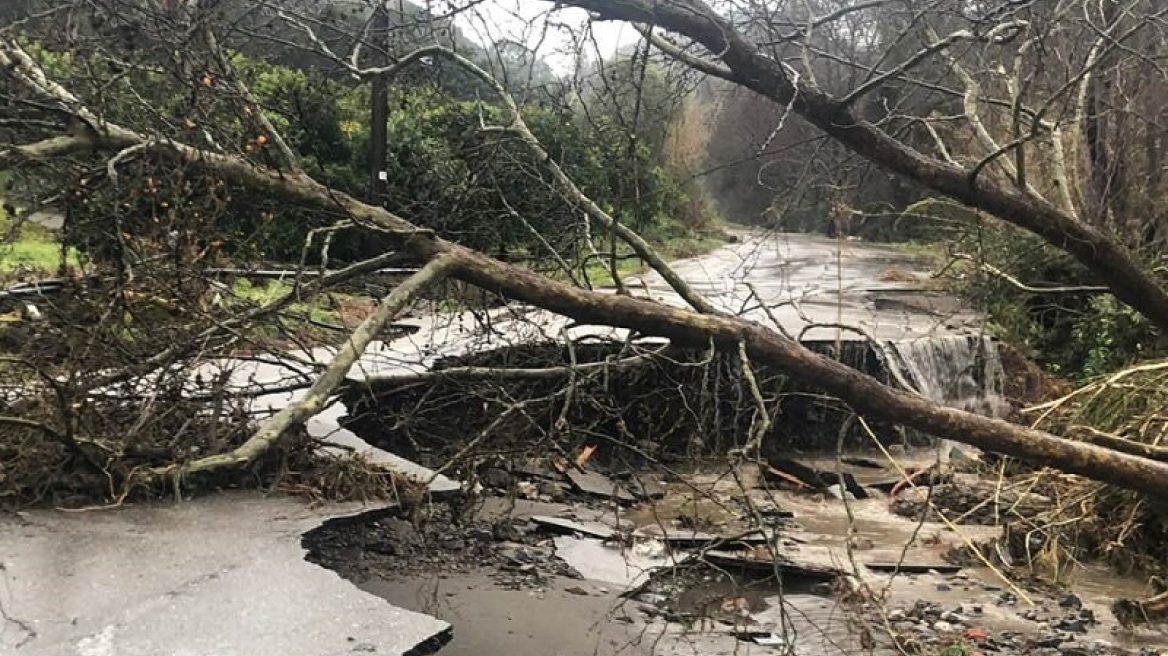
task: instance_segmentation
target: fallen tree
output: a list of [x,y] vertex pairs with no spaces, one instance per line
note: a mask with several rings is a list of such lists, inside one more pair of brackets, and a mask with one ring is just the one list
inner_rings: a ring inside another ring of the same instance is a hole
[[[265,167],[239,155],[158,136],[104,120],[101,113],[53,80],[15,39],[0,36],[0,68],[9,82],[84,128],[33,143],[13,144],[0,151],[0,169],[37,164],[73,155],[104,153],[111,171],[128,158],[149,155],[159,162],[196,166],[244,188],[293,204],[341,213],[351,222],[389,237],[429,275],[440,273],[517,301],[549,310],[586,324],[602,324],[667,338],[681,345],[710,345],[744,356],[743,369],[748,375],[751,363],[770,365],[847,402],[856,412],[884,418],[941,437],[1150,494],[1168,495],[1168,464],[937,405],[911,392],[895,389],[806,348],[772,328],[725,315],[699,313],[626,296],[600,293],[564,284],[456,244],[384,208],[371,205],[329,187],[296,168]],[[1117,246],[1092,229],[1072,222],[1052,207],[948,165],[923,158],[852,116],[846,106],[811,87],[797,86],[780,74],[782,68],[756,52],[705,7],[692,1],[651,10],[635,1],[630,3],[578,2],[574,4],[608,12],[608,16],[633,20],[657,19],[678,32],[689,33],[719,55],[730,69],[694,64],[790,103],[835,138],[884,165],[1030,229],[1073,253],[1099,273],[1119,296],[1162,325],[1168,325],[1168,295]],[[364,333],[336,358],[305,400],[294,404],[229,455],[217,454],[176,467],[154,470],[152,477],[175,476],[248,462],[322,407],[368,340]],[[388,299],[373,324],[382,323],[402,309],[413,293],[408,286]],[[667,270],[659,257],[650,259]]]
[[[566,0],[566,4],[596,12],[600,19],[638,23],[660,49],[688,66],[746,88],[787,107],[854,152],[895,173],[1040,236],[1054,246],[1069,253],[1103,281],[1114,295],[1154,322],[1162,330],[1168,330],[1168,289],[1123,246],[1099,229],[1025,188],[1020,173],[1013,182],[991,179],[985,165],[1036,139],[1042,123],[1042,112],[1019,106],[1017,110],[1026,114],[1025,121],[1033,124],[1028,134],[1005,147],[1000,147],[970,168],[932,157],[864,120],[856,110],[857,101],[886,82],[956,43],[999,43],[998,30],[1022,28],[1005,17],[983,28],[981,34],[963,29],[936,41],[899,63],[882,70],[872,70],[872,79],[838,99],[747,39],[735,25],[700,0],[661,3],[650,0]],[[696,54],[651,34],[651,27],[682,35],[704,48],[705,52]],[[816,26],[863,7],[852,7],[792,26],[796,35],[806,29],[808,38]],[[1106,48],[1123,48],[1120,39],[1113,38]],[[1139,31],[1142,24],[1123,33],[1125,38]],[[803,37],[787,37],[796,45]]]

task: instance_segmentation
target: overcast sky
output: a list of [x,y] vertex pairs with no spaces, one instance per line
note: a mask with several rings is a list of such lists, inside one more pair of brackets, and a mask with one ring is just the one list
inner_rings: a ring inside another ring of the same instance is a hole
[[[572,73],[579,41],[589,24],[587,12],[576,8],[556,8],[555,3],[541,0],[485,0],[472,11],[460,15],[455,21],[467,37],[486,45],[501,39],[508,39],[523,43],[532,48],[559,74],[564,75]],[[604,58],[611,57],[620,47],[636,42],[639,35],[630,25],[622,22],[598,22],[591,23],[591,38],[585,42],[585,56],[590,59],[598,55]]]

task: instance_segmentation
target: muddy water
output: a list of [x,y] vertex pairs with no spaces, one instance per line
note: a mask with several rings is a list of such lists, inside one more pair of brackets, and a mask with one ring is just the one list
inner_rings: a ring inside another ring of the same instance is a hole
[[[457,575],[446,578],[430,577],[398,581],[377,580],[359,586],[401,607],[416,609],[453,624],[453,640],[440,652],[442,656],[651,656],[724,656],[777,655],[776,649],[737,640],[724,625],[703,627],[661,622],[645,622],[633,603],[619,598],[616,591],[590,582],[562,582],[541,591],[501,590],[483,575]],[[809,656],[828,655],[837,656],[858,653],[852,641],[843,642],[818,628],[834,621],[831,602],[811,597],[804,603],[788,598],[793,635],[799,635],[799,654]]]
[[[852,573],[873,590],[886,591],[887,607],[910,606],[919,599],[942,604],[949,608],[970,602],[984,609],[977,622],[993,634],[1008,632],[1034,637],[1043,627],[1038,623],[1018,616],[1033,604],[1053,605],[1053,599],[1020,589],[989,567],[967,567],[954,576],[937,574],[893,575],[868,570],[863,563],[946,564],[942,555],[957,545],[977,543],[1000,535],[1000,528],[984,526],[951,527],[942,523],[914,521],[889,513],[887,496],[851,501],[752,489],[747,494],[756,510],[774,506],[793,513],[796,519],[780,531],[786,539],[781,552],[800,563],[835,566]],[[691,476],[688,484],[672,488],[665,500],[629,513],[627,518],[639,525],[667,525],[681,517],[705,530],[731,533],[746,528],[741,518],[744,508],[732,500],[744,496],[734,477],[721,473]],[[1168,634],[1156,630],[1129,631],[1119,628],[1110,611],[1111,602],[1120,597],[1143,597],[1149,593],[1144,580],[1119,576],[1102,565],[1080,565],[1065,579],[1066,591],[1076,594],[1101,622],[1090,629],[1086,637],[1133,649],[1168,646]],[[845,615],[830,601],[816,596],[785,595],[783,609],[793,614],[806,613],[823,639],[846,645],[852,637]],[[922,451],[908,454],[900,464],[907,466],[923,464],[936,457],[935,452]],[[1013,591],[1020,599],[1015,603],[999,603],[1002,594]],[[809,464],[828,468],[834,459],[827,457]],[[863,479],[863,469],[847,468]],[[822,644],[823,650],[810,653],[835,653]]]
[[[597,574],[605,580],[556,579],[536,590],[500,589],[486,572],[432,574],[399,580],[377,579],[359,585],[397,605],[451,622],[454,640],[442,651],[443,656],[491,656],[498,654],[569,656],[784,654],[783,648],[743,642],[734,635],[737,630],[781,636],[802,656],[839,656],[861,653],[887,654],[883,649],[868,651],[855,630],[853,610],[842,607],[837,596],[821,589],[811,594],[804,587],[713,575],[696,580],[679,567],[673,575],[686,577],[678,608],[685,616],[646,617],[644,600],[621,599],[622,579]],[[925,574],[892,576],[866,570],[864,562],[941,563],[941,553],[955,544],[992,537],[997,531],[989,527],[962,527],[958,532],[936,523],[919,524],[889,513],[885,498],[850,502],[851,518],[843,501],[753,490],[748,494],[758,510],[770,502],[796,514],[796,521],[783,529],[785,554],[799,562],[833,564],[854,572],[874,591],[887,591],[887,608],[906,607],[922,599],[952,608],[964,603],[982,607],[976,623],[996,636],[1008,632],[1031,637],[1041,630],[1039,623],[1018,617],[1027,603],[999,604],[997,599],[1010,587],[987,568],[968,568],[955,575]],[[623,514],[623,519],[642,526],[669,525],[679,517],[694,517],[714,531],[733,528],[742,512],[735,501],[744,497],[730,475],[691,475],[689,485],[674,487],[664,501]],[[1115,596],[1137,596],[1144,591],[1140,581],[1116,577],[1100,568],[1083,568],[1071,588],[1103,622],[1084,638],[1129,648],[1163,646],[1168,639],[1161,633],[1116,633],[1108,608]],[[624,557],[619,548],[603,546],[596,540],[579,540],[584,550],[562,549],[562,557],[619,565]],[[515,514],[587,513],[585,509],[543,504],[521,504]],[[848,550],[846,536],[870,540],[873,547]],[[576,516],[585,521],[614,521],[610,511]],[[577,538],[555,538],[558,547]],[[749,618],[736,612],[741,606],[749,611]]]

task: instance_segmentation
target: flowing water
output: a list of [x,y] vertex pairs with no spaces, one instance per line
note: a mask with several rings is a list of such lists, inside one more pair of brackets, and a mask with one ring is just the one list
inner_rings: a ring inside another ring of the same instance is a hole
[[[1003,393],[1004,374],[997,344],[992,338],[978,335],[936,335],[923,338],[889,341],[888,347],[895,362],[884,362],[888,368],[900,371],[914,392],[925,398],[941,404],[995,418],[1003,417],[1008,406]],[[938,457],[942,464],[948,463],[954,444],[947,440],[941,440]]]

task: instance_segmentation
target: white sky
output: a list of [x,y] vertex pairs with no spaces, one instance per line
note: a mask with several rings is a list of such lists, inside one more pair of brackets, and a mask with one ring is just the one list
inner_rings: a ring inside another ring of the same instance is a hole
[[580,40],[586,35],[585,28],[590,26],[590,38],[583,42],[585,56],[590,59],[597,57],[609,58],[621,47],[636,42],[640,35],[627,23],[616,21],[597,21],[589,24],[587,11],[575,8],[557,8],[554,2],[543,0],[486,0],[470,11],[459,15],[455,21],[467,37],[486,45],[503,38],[522,43],[533,49],[560,75],[567,75],[573,71]]

